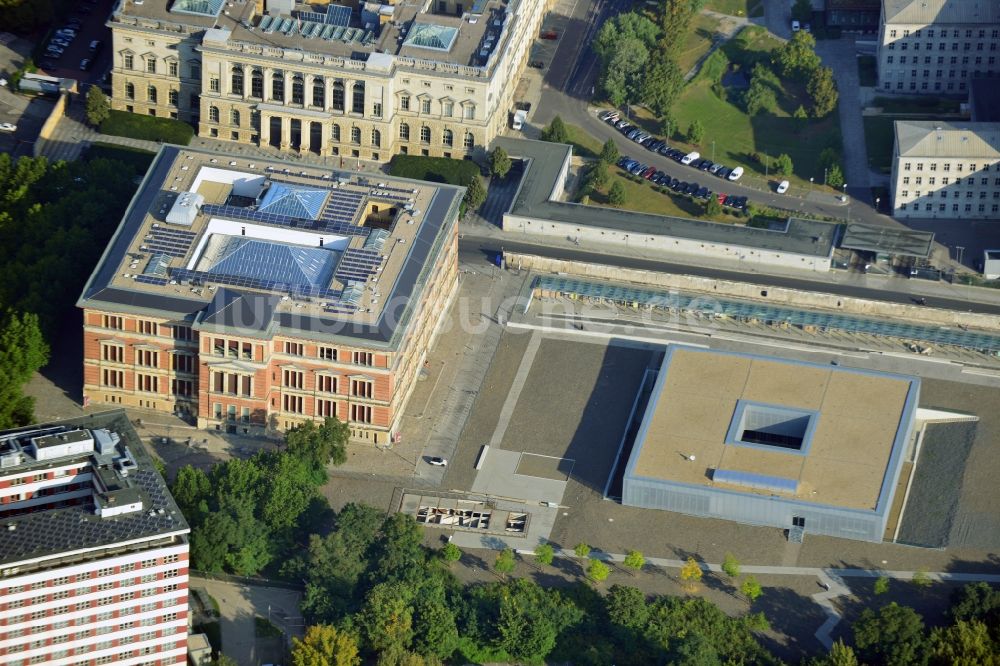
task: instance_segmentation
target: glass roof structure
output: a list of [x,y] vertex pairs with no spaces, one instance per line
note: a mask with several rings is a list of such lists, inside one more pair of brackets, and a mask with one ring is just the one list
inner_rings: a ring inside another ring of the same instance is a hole
[[192,14],[213,17],[218,17],[225,0],[175,0],[170,9],[171,12],[175,12]]
[[737,470],[715,469],[712,476],[715,482],[742,486],[750,488],[795,494],[798,488],[797,480],[774,476],[758,474]]
[[318,247],[306,247],[291,245],[239,236],[221,236],[217,254],[218,259],[203,272],[210,275],[248,278],[294,286],[306,286],[324,290],[329,283],[338,256],[338,252]]
[[706,314],[717,314],[739,320],[752,319],[765,322],[781,322],[796,326],[813,326],[822,331],[826,329],[899,338],[969,348],[989,353],[1000,352],[1000,335],[940,326],[932,326],[829,312],[803,310],[760,303],[678,292],[671,293],[638,287],[598,283],[555,276],[540,276],[535,279],[533,288],[557,293],[674,310],[700,312]]
[[320,216],[329,193],[326,189],[311,188],[294,186],[289,184],[274,182],[266,192],[257,209],[259,213],[268,213],[296,218],[317,220]]
[[411,27],[403,45],[442,51],[449,51],[457,38],[458,28],[433,24],[414,23]]

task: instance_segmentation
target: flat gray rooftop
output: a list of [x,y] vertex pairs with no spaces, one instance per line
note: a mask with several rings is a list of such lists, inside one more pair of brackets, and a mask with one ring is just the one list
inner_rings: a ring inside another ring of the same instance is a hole
[[[0,566],[66,552],[170,535],[188,531],[189,527],[123,410],[115,410],[1,433],[6,436],[21,431],[26,432],[53,427],[99,429],[106,429],[121,436],[116,456],[127,446],[138,467],[129,474],[130,492],[121,501],[143,500],[143,510],[106,518],[96,517],[91,503],[49,509],[0,519]],[[90,459],[93,454],[83,454],[49,460],[34,467],[61,465],[72,459]]]
[[796,218],[789,218],[785,229],[780,231],[606,208],[551,200],[550,196],[561,173],[562,168],[571,151],[569,146],[538,141],[502,137],[495,140],[493,145],[501,147],[513,157],[528,161],[520,187],[509,212],[514,215],[646,235],[656,235],[811,256],[826,257],[830,255],[835,244],[840,226],[827,223]]
[[846,228],[840,247],[847,249],[884,253],[900,256],[909,256],[923,258],[929,257],[933,244],[934,234],[930,232],[924,232],[903,228],[890,228],[883,226],[849,223]]

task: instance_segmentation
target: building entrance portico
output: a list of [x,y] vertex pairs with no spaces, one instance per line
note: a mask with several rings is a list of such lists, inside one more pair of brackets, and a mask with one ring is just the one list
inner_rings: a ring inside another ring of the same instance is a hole
[[259,143],[262,147],[270,146],[288,150],[296,150],[300,152],[312,152],[318,155],[331,155],[331,134],[332,116],[328,113],[261,104],[256,107],[261,117],[261,132]]

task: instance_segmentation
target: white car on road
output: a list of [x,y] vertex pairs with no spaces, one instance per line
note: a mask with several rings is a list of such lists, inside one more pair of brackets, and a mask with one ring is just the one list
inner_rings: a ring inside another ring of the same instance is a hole
[[8,123],[0,123],[0,131],[7,132],[15,132],[17,128],[16,124]]
[[778,185],[776,191],[779,194],[783,194],[787,192],[789,188],[790,184],[788,180],[782,180]]

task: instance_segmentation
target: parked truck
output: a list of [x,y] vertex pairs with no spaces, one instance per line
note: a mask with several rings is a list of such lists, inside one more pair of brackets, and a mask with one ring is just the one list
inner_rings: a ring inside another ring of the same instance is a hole
[[512,124],[512,129],[517,130],[521,130],[527,117],[527,110],[516,110],[513,115]]

